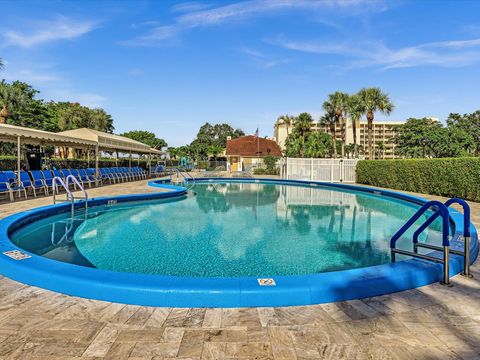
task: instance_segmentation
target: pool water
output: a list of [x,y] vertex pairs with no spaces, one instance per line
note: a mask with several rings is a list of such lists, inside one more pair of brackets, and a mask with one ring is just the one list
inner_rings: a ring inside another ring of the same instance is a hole
[[[385,196],[321,186],[315,187],[258,183],[216,182],[212,183],[198,183],[187,197],[90,208],[87,220],[80,217],[71,223],[66,214],[45,218],[21,228],[12,235],[12,241],[25,250],[53,259],[83,266],[122,272],[157,274],[190,277],[225,277],[291,275],[318,273],[390,263],[389,239],[421,206]],[[421,241],[432,242],[440,238],[440,221],[436,220],[422,236]],[[400,248],[410,249],[412,232],[407,232],[398,243]]]

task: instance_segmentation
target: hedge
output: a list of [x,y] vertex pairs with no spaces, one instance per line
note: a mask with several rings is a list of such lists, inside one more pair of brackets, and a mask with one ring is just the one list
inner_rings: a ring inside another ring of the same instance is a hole
[[449,197],[459,197],[468,200],[480,202],[480,158],[455,158],[433,159],[409,159],[387,160],[363,160],[358,162],[356,169],[356,179],[357,183],[400,190]]

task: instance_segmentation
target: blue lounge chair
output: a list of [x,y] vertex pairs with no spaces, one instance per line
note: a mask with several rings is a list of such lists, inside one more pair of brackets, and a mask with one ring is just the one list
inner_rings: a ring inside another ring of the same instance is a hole
[[6,184],[7,189],[10,193],[10,198],[12,202],[13,200],[13,195],[16,191],[20,197],[21,192],[24,192],[24,195],[27,200],[27,193],[25,187],[23,187],[17,179],[15,173],[12,171],[5,171],[0,173],[2,174],[0,177],[0,183],[2,183]]
[[59,170],[54,170],[52,171],[54,176],[54,177],[58,177],[62,179],[63,181],[65,178],[65,177],[63,173]]
[[51,171],[49,170],[42,170],[41,173],[44,179],[44,182],[48,193],[48,188],[52,188],[53,186],[53,175]]
[[48,194],[47,191],[43,178],[38,179],[34,179],[32,180],[29,175],[26,171],[21,171],[20,174],[20,185],[24,187],[27,190],[32,190],[35,198],[36,196],[36,190],[39,189],[43,189],[43,190],[46,196]]
[[105,179],[107,179],[102,176],[101,170],[99,167],[99,175],[97,178],[96,173],[96,169],[92,168],[87,168],[86,171],[87,175],[94,181],[96,182],[97,181],[101,183],[99,184],[103,184],[103,180]]
[[108,179],[110,183],[116,183],[117,177],[106,168],[100,168],[99,171],[102,178],[103,179]]
[[77,171],[81,181],[84,184],[88,184],[89,188],[91,188],[92,184],[93,182],[94,184],[94,179],[91,179],[87,173],[85,169],[78,169]]

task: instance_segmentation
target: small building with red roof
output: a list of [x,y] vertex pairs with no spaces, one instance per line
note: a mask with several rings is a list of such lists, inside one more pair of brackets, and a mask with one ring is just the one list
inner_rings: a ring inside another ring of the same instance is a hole
[[256,166],[263,164],[263,158],[268,156],[281,157],[282,153],[280,148],[276,142],[267,138],[263,138],[253,135],[249,135],[233,139],[227,139],[226,152],[228,171],[243,171],[249,167]]

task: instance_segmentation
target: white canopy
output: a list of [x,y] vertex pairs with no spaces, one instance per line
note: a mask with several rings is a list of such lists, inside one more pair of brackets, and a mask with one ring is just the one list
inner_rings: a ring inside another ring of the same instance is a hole
[[59,134],[87,141],[91,141],[98,145],[99,149],[110,151],[114,150],[125,151],[141,154],[162,154],[162,152],[156,149],[151,148],[147,145],[138,141],[125,137],[121,136],[98,131],[86,128],[78,128],[80,129],[71,130],[58,133]]

